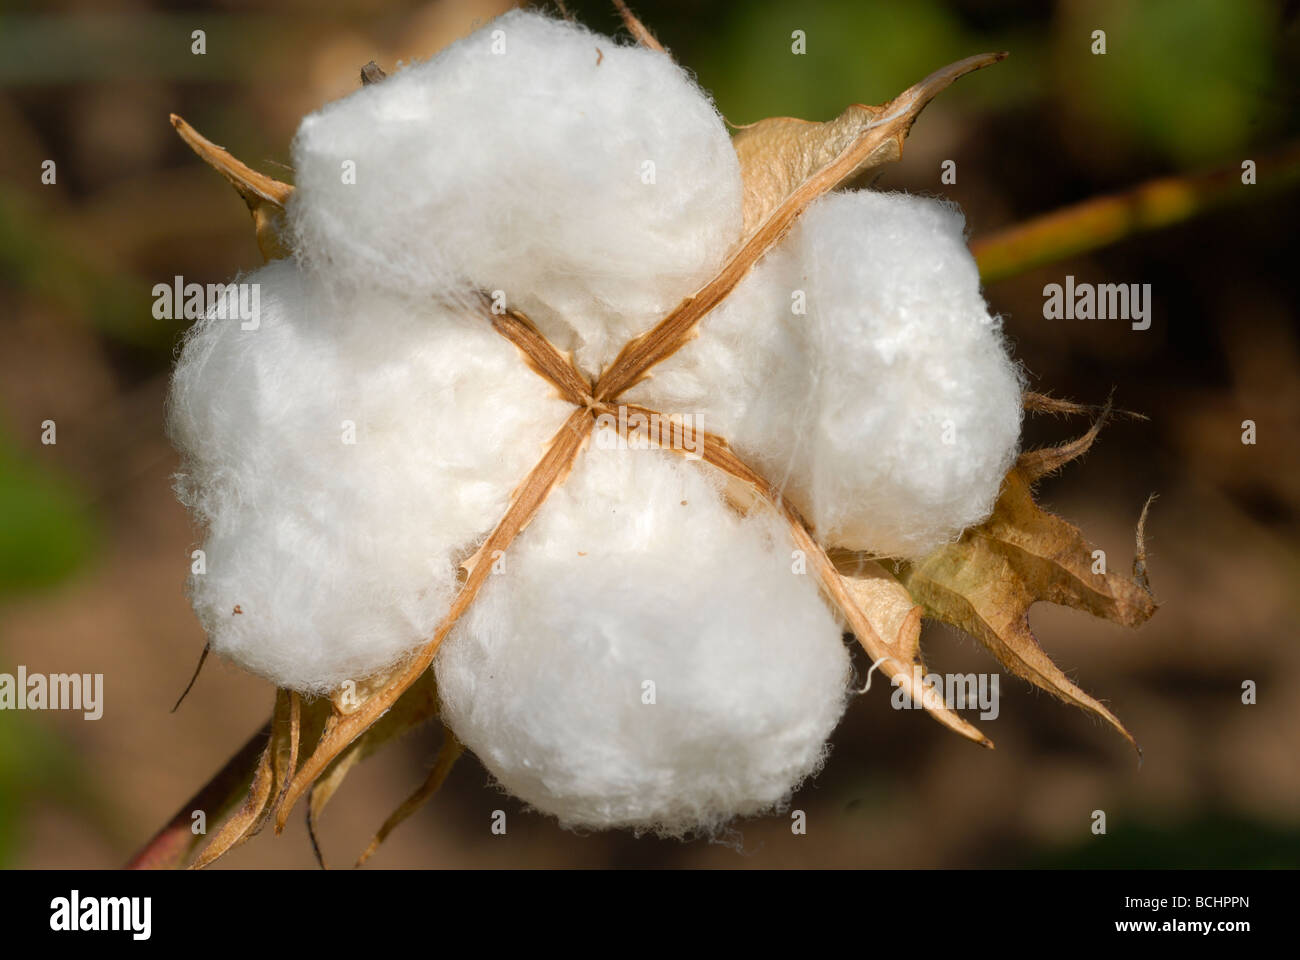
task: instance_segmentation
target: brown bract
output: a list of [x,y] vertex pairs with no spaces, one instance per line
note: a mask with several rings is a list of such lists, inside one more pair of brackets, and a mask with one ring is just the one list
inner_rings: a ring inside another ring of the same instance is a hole
[[926,616],[954,625],[974,637],[1015,675],[1106,720],[1141,753],[1136,740],[1110,710],[1078,688],[1042,650],[1028,625],[1028,609],[1040,600],[1075,608],[1129,627],[1139,626],[1153,615],[1157,605],[1146,584],[1144,527],[1151,500],[1144,507],[1138,522],[1133,577],[1095,567],[1099,564],[1078,528],[1043,510],[1032,500],[1031,483],[1087,451],[1109,411],[1108,405],[1089,431],[1077,440],[1057,447],[1025,452],[1006,477],[992,515],[979,526],[968,529],[957,542],[941,547],[916,563],[903,565],[900,578],[911,597],[924,607]]
[[[534,468],[516,488],[504,516],[462,567],[460,587],[444,620],[418,653],[394,670],[309,704],[290,691],[279,691],[269,734],[243,804],[211,839],[193,866],[205,866],[273,820],[278,831],[299,799],[308,792],[308,820],[312,827],[350,768],[378,746],[438,714],[431,664],[440,645],[477,595],[492,567],[483,561],[508,548],[575,464],[601,412],[606,412],[657,364],[690,343],[702,318],[725,298],[816,198],[864,171],[901,156],[903,140],[923,106],[958,77],[1001,60],[1006,54],[983,54],[951,64],[880,107],[853,106],[827,124],[778,117],[751,125],[734,138],[745,186],[744,231],[721,271],[647,332],[630,341],[593,383],[524,316],[514,310],[495,315],[485,300],[482,315],[574,409]],[[1033,467],[1013,469],[994,518],[896,577],[875,560],[826,545],[776,487],[737,456],[724,437],[705,434],[703,462],[726,478],[728,499],[739,510],[774,510],[785,520],[796,548],[803,551],[823,593],[880,671],[896,680],[943,725],[990,748],[993,743],[928,690],[916,689],[912,665],[920,665],[921,612],[962,626],[983,642],[1013,671],[1119,723],[1063,677],[1031,639],[1022,613],[1036,598],[1071,603],[1123,622],[1138,623],[1155,607],[1115,580],[1093,585],[1084,581],[1084,545],[1073,528],[1037,510],[1028,494]],[[257,174],[173,116],[173,123],[189,145],[236,187],[254,217],[260,249],[268,259],[287,254],[276,233],[291,186]],[[386,822],[360,860],[365,860],[388,833],[436,790],[463,748],[447,730],[442,750],[427,781]],[[647,47],[663,50],[623,3],[617,4],[630,31]],[[687,428],[675,421],[673,450],[700,449],[679,434]],[[366,71],[366,82],[382,82],[378,67]],[[996,593],[985,589],[994,578],[1002,585]]]

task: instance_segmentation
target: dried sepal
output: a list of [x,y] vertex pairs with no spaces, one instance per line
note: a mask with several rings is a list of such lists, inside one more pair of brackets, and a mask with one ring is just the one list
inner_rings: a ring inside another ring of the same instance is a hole
[[403,822],[430,800],[441,787],[452,767],[465,749],[449,728],[443,727],[443,741],[432,769],[425,781],[386,820],[358,859],[355,865],[359,868],[369,859],[395,828]]
[[258,246],[266,261],[288,257],[290,252],[281,240],[284,207],[293,191],[292,186],[260,173],[233,157],[228,151],[206,139],[178,115],[170,114],[170,120],[179,135],[201,158],[221,174],[236,190],[245,202],[253,218]]
[[279,690],[277,694],[267,744],[257,764],[244,802],[221,826],[191,864],[189,869],[202,869],[256,833],[266,819],[277,784],[277,756],[282,753],[290,732],[288,691]]
[[1056,446],[1041,448],[1022,452],[1017,459],[1015,469],[1030,485],[1057,471],[1070,462],[1079,458],[1089,450],[1112,413],[1112,404],[1108,400],[1088,430],[1075,439]]
[[961,60],[935,72],[883,106],[851,105],[832,121],[816,122],[787,117],[768,118],[740,127],[732,142],[740,161],[744,192],[744,235],[748,237],[792,195],[809,183],[818,187],[809,200],[869,170],[900,158],[904,141],[917,115],[936,95],[961,76],[1005,58],[1007,53],[988,53]]
[[1104,719],[1137,748],[1136,740],[1110,710],[1076,686],[1042,650],[1028,625],[1028,609],[1040,600],[1076,608],[1125,626],[1135,627],[1148,620],[1158,606],[1146,585],[1142,524],[1137,528],[1139,580],[1113,572],[1094,573],[1093,551],[1075,526],[1041,509],[1032,499],[1032,478],[1086,452],[1104,417],[1082,438],[1018,466],[1008,472],[991,518],[965,532],[958,541],[944,546],[918,562],[901,566],[900,579],[929,617],[957,626],[980,642],[1013,674]]
[[[790,117],[772,117],[739,127],[731,142],[739,158],[744,188],[743,209],[745,235],[752,233],[767,215],[811,173],[833,160],[884,112],[884,107],[856,104],[848,107],[835,119],[823,123]],[[891,139],[881,143],[850,176],[898,158],[900,154],[897,142]]]
[[[341,753],[312,784],[307,801],[307,818],[314,848],[319,862],[325,866],[317,835],[317,826],[326,806],[355,766],[384,746],[436,717],[438,712],[438,700],[433,671],[425,671],[379,720],[370,726]],[[363,698],[367,699],[381,691],[398,671],[391,671],[357,686],[360,692],[354,699],[352,690],[337,692],[332,698],[334,709],[328,729],[337,724],[339,718],[356,709]]]
[[[920,641],[924,608],[917,604],[899,580],[877,561],[860,553],[832,550],[828,554],[857,606],[875,629],[892,660],[904,667],[907,681],[900,679],[899,684],[905,686],[911,696],[917,694],[915,680],[918,667],[922,678],[930,674],[921,651]],[[948,710],[938,691],[923,685],[918,700],[928,711]],[[972,735],[978,729],[970,724],[969,730],[964,727],[957,732],[990,748],[993,743],[986,738]],[[885,665],[878,660],[873,662],[873,670]],[[863,692],[870,688],[870,676]]]
[[[797,547],[807,552],[818,575],[824,593],[840,612],[844,620],[872,661],[872,665],[903,690],[912,702],[921,704],[929,715],[948,729],[984,747],[992,748],[995,744],[948,706],[938,691],[924,684],[926,672],[920,652],[920,616],[910,608],[908,613],[900,616],[901,598],[890,590],[887,581],[877,577],[859,578],[843,575],[790,509],[785,509]],[[877,624],[886,629],[897,629],[890,640],[880,634]],[[879,572],[892,579],[882,567]],[[923,666],[919,674],[913,667]]]
[[1026,390],[1022,395],[1022,406],[1024,410],[1036,413],[1048,413],[1060,415],[1089,415],[1097,412],[1098,408],[1045,394]]

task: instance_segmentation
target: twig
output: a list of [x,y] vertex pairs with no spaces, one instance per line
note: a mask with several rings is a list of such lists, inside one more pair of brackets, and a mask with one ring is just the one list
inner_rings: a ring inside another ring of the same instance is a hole
[[1257,185],[1243,185],[1241,163],[1202,173],[1157,178],[1118,193],[1092,198],[973,240],[971,245],[984,283],[991,283],[1144,233],[1185,221],[1201,213],[1237,200],[1253,199],[1300,180],[1300,142],[1263,157],[1256,165]]

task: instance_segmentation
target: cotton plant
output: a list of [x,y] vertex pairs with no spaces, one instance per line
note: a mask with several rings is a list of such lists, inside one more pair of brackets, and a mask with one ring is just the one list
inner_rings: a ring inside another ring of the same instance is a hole
[[955,623],[985,644],[1010,671],[1125,728],[1047,659],[1026,626],[1028,605],[1046,598],[1136,626],[1155,610],[1143,576],[1097,575],[1080,533],[1032,503],[1031,484],[1087,449],[1105,414],[1073,445],[1020,452],[1023,410],[1082,410],[1031,392],[983,295],[958,208],[911,194],[844,189],[865,171],[897,158],[916,114],[950,82],[1003,56],[979,55],[944,68],[881,107],[854,106],[828,124],[775,117],[730,133],[710,98],[628,12],[634,46],[534,12],[512,11],[426,60],[386,75],[370,66],[358,91],[304,118],[292,145],[295,187],[254,172],[173,117],[180,134],[235,185],[252,210],[266,266],[241,279],[260,288],[260,317],[249,325],[216,308],[188,332],[174,374],[167,422],[182,459],[177,492],[202,527],[205,568],[188,587],[211,650],[277,686],[275,712],[246,799],[195,861],[206,865],[272,818],[278,830],[304,794],[312,826],[352,765],[388,740],[435,716],[446,732],[428,781],[385,823],[365,855],[437,788],[462,750],[473,751],[499,786],[568,827],[714,836],[735,819],[777,810],[826,762],[829,738],[858,687],[844,635],[855,637],[870,664],[950,729],[986,747],[993,744],[922,682],[921,618]]

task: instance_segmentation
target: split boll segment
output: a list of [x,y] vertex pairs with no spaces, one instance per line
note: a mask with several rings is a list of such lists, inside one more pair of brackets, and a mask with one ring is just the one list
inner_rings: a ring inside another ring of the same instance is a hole
[[[591,376],[718,270],[741,239],[742,173],[711,100],[669,59],[533,13],[513,11],[449,48],[304,119],[293,148],[298,184],[288,210],[295,255],[244,278],[263,285],[258,330],[210,315],[189,332],[174,375],[168,426],[183,459],[177,491],[205,529],[206,574],[191,577],[190,595],[214,651],[285,688],[319,694],[393,666],[425,644],[457,592],[457,570],[503,516],[513,492],[572,409],[488,323],[476,291],[499,290]],[[781,805],[820,764],[850,688],[848,655],[836,617],[794,559],[788,533],[758,512],[741,518],[725,500],[709,468],[664,451],[606,448],[592,439],[442,646],[435,663],[444,720],[506,789],[570,826],[694,833]],[[956,211],[924,198],[859,192],[819,200],[681,349],[626,396],[660,411],[700,416],[705,429],[722,434],[811,520],[822,543],[912,558],[986,517],[1018,444],[1020,378],[984,302]]]
[[589,375],[598,373],[630,338],[646,330],[717,271],[742,227],[739,163],[717,110],[686,72],[663,55],[643,48],[623,46],[584,27],[514,10],[424,62],[408,67],[304,118],[292,146],[297,189],[288,207],[298,256],[331,284],[363,289],[375,285],[421,297],[452,299],[480,290],[501,291],[561,349],[570,350]]

